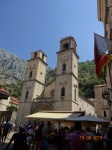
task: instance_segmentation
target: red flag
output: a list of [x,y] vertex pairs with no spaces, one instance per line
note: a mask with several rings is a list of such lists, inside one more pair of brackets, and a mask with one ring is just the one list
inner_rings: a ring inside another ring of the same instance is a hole
[[96,73],[99,78],[100,74],[101,71],[107,63],[107,62],[112,58],[108,55],[104,53],[111,47],[112,43],[112,41],[105,38],[97,34],[94,34],[94,59],[96,66]]

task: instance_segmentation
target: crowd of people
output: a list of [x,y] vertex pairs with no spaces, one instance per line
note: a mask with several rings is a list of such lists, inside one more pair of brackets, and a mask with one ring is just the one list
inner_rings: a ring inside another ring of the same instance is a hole
[[108,127],[105,131],[102,127],[102,129],[97,129],[97,131],[96,132],[91,130],[90,127],[86,127],[86,130],[82,129],[81,123],[77,121],[76,121],[74,126],[68,127],[67,126],[63,127],[62,126],[58,127],[58,130],[54,125],[54,124],[49,121],[46,124],[44,121],[31,123],[27,124],[27,123],[22,124],[20,123],[18,127],[18,129],[14,123],[14,125],[10,125],[7,120],[1,127],[0,130],[0,140],[1,144],[3,144],[10,133],[11,130],[15,131],[14,132],[9,142],[5,148],[5,150],[7,150],[12,142],[13,140],[13,150],[49,150],[49,146],[50,144],[54,144],[57,148],[57,150],[112,150],[112,134],[111,129],[110,131]]

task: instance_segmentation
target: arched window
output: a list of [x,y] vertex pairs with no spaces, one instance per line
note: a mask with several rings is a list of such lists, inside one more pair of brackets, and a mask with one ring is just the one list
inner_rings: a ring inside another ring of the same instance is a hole
[[38,57],[37,56],[37,52],[34,53],[34,58]]
[[66,65],[65,62],[62,66],[62,71],[66,71]]
[[32,76],[32,71],[30,71],[29,78],[33,77]]
[[74,100],[76,100],[76,89],[74,89]]
[[65,88],[63,86],[61,89],[61,96],[65,96]]
[[26,91],[25,99],[27,99],[29,94],[29,91]]

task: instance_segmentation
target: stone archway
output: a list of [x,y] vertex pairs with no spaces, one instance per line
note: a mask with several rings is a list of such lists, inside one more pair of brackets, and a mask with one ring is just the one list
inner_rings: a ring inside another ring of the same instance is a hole
[[31,114],[36,113],[40,111],[52,111],[53,110],[53,106],[49,103],[46,102],[42,103],[44,102],[40,103],[39,103],[35,105],[32,109]]

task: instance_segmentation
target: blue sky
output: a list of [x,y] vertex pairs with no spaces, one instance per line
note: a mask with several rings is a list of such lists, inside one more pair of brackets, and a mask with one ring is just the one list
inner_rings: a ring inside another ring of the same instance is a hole
[[104,32],[103,23],[98,21],[97,14],[97,0],[0,0],[0,47],[13,54],[23,59],[28,60],[30,57],[31,52],[42,49],[41,50],[48,56],[47,61],[49,67],[56,67],[57,63],[57,57],[56,52],[60,51],[59,50],[60,42],[61,39],[68,36],[72,36],[75,38],[77,45],[77,53],[80,57],[79,62],[84,62],[88,60],[94,60],[94,32],[103,36],[104,36]]

